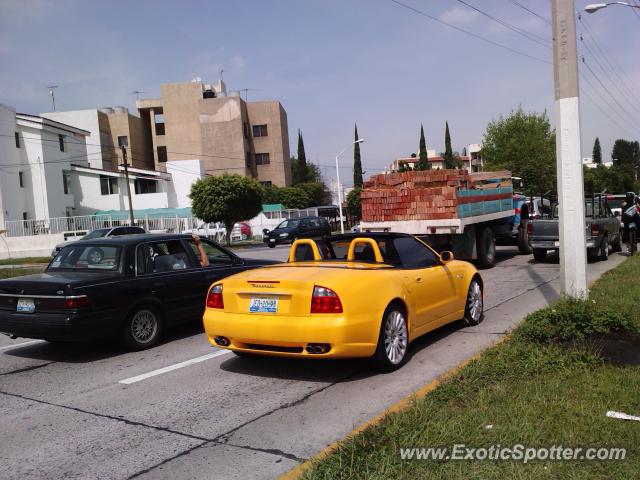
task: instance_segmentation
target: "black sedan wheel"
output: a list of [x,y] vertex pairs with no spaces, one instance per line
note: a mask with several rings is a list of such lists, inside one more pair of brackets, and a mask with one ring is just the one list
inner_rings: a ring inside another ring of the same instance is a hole
[[122,334],[124,344],[132,350],[142,350],[150,348],[155,345],[160,337],[162,327],[162,323],[158,314],[152,307],[142,307],[135,310],[129,317],[125,323]]

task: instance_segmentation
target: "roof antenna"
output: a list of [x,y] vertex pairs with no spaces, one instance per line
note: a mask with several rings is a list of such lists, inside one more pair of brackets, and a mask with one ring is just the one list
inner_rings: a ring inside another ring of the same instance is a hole
[[143,91],[135,90],[131,92],[130,91],[130,95],[136,95],[136,101],[140,100],[140,94],[146,93],[148,92]]

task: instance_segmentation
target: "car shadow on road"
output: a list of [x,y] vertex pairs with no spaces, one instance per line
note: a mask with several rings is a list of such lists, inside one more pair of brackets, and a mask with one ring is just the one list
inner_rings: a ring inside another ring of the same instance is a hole
[[[85,342],[46,342],[30,344],[23,347],[18,346],[2,353],[4,354],[17,357],[65,363],[88,363],[131,353],[120,344],[118,340],[113,338],[104,340]],[[151,352],[161,348],[168,343],[204,334],[202,322],[190,322],[167,330],[158,344],[147,351]]]
[[[375,368],[367,358],[345,359],[337,359],[319,358],[309,359],[272,357],[255,355],[255,357],[239,357],[233,356],[220,364],[221,369],[227,372],[253,376],[289,380],[298,380],[337,383],[356,381],[372,376],[386,374]],[[411,362],[413,356],[435,343],[465,327],[461,320],[439,328],[413,341],[409,349],[407,362]]]

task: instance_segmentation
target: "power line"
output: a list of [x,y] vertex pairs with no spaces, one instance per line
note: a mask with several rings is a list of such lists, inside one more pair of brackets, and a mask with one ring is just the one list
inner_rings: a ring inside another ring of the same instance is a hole
[[[632,135],[636,135],[625,126],[621,125],[615,118],[615,113],[614,117],[610,116],[593,98],[587,91],[583,86],[581,89],[581,94],[583,94],[613,123],[619,127],[620,129],[632,134]],[[600,93],[598,89],[594,87],[594,86],[586,76],[582,75],[579,77],[586,82],[598,95],[603,102],[610,108],[615,112],[615,111],[607,101]]]
[[610,91],[604,84],[601,79],[597,76],[590,66],[585,60],[585,56],[582,56],[582,62],[589,71],[598,82],[600,85],[608,94],[623,112],[625,112],[631,121],[631,123],[636,123],[634,118]]
[[404,3],[403,3],[398,0],[389,0],[394,3],[417,14],[437,22],[460,32],[510,52],[548,65],[553,64],[549,61],[512,48],[479,35],[454,25]]
[[549,25],[552,25],[551,21],[535,12],[535,11],[531,10],[517,1],[513,0],[508,0],[513,4],[514,4],[528,12],[537,17],[545,22]]
[[457,0],[458,2],[496,22],[508,29],[534,42],[547,48],[551,49],[551,45],[549,40],[527,31],[509,23],[490,14],[470,4],[463,0]]
[[605,68],[586,42],[584,42],[582,34],[580,36],[580,40],[582,44],[587,51],[595,61],[599,67],[606,76],[613,87],[626,98],[627,101],[629,101],[630,105],[637,109],[638,109],[638,106],[634,104],[633,98],[629,97],[627,93],[623,90],[620,87],[613,79],[608,70]]
[[628,77],[622,78],[618,68],[615,68],[609,59],[612,58],[600,45],[596,37],[587,23],[583,21],[582,14],[578,12],[577,16],[580,23],[582,25],[589,36],[595,47],[601,55],[607,65],[629,93],[640,103],[640,98],[636,94],[634,90],[630,85],[635,83],[631,81],[628,82]]

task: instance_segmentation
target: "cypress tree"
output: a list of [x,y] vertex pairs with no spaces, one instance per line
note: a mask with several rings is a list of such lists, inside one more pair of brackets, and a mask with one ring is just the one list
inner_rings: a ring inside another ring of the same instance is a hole
[[444,165],[445,169],[451,169],[456,168],[456,162],[455,162],[451,145],[451,140],[449,131],[448,122],[446,122],[445,137],[445,144]]
[[303,138],[300,130],[298,130],[298,136],[297,159],[293,175],[293,182],[294,184],[307,182],[308,177],[308,170],[304,145]]
[[[360,144],[355,142],[354,149],[354,156],[353,179],[354,187],[358,188],[362,188],[363,184],[363,179],[361,158],[360,151]],[[355,128],[355,135],[354,139],[356,142],[359,138],[356,123]]]
[[594,144],[592,155],[592,159],[593,163],[597,164],[601,164],[602,162],[602,155],[600,143],[598,137],[596,137]]
[[423,125],[421,124],[420,138],[419,145],[419,160],[416,167],[416,170],[427,170],[431,168],[431,167],[428,161],[428,156],[426,146],[426,141],[425,139]]

